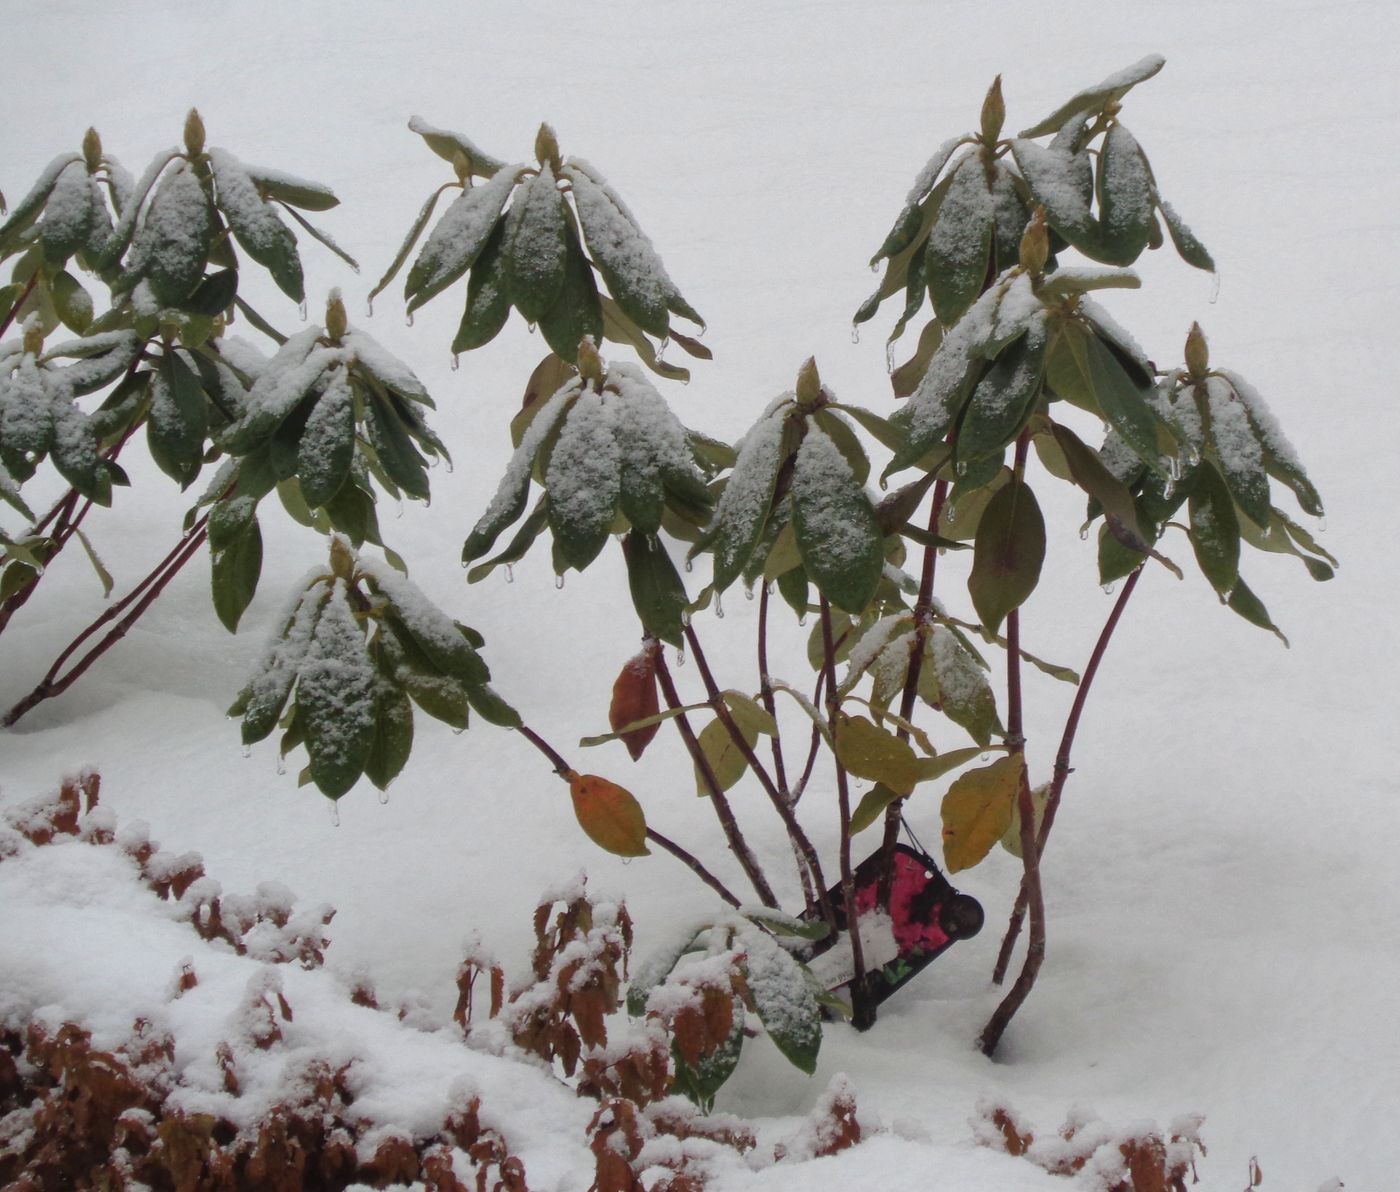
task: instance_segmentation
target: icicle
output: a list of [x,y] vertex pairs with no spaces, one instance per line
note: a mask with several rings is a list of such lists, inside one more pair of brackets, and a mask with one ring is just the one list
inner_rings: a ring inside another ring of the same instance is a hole
[[668,335],[661,340],[656,352],[657,362],[663,362],[665,353],[671,342],[670,336]]
[[851,333],[851,340],[852,344],[859,344],[860,340],[860,333],[858,325],[853,325]]
[[244,745],[241,750],[242,756],[245,760],[251,758],[252,754],[252,750],[250,745]]
[[1220,291],[1221,277],[1218,271],[1213,276],[1212,289],[1208,300],[1211,305],[1216,305]]
[[881,268],[880,260],[872,261],[869,267],[872,274],[878,275]]
[[775,584],[772,580],[764,584],[766,594],[770,596],[774,593],[775,588]]
[[459,736],[463,734],[467,730],[462,727],[455,727],[451,729],[452,735]]
[[1101,585],[1101,590],[1107,595],[1111,595],[1114,593],[1117,583],[1112,582]]
[[456,352],[451,353],[450,364],[451,371],[455,372],[459,370],[460,366],[460,354]]
[[754,586],[752,583],[746,583],[744,589],[745,599],[750,602],[755,599]]
[[303,299],[298,306],[298,313],[300,321],[304,323],[308,318],[308,305],[307,301]]
[[682,609],[679,616],[680,622],[683,628],[687,628],[691,623],[691,614],[689,609]]
[[1079,530],[1079,539],[1082,541],[1087,541],[1090,533],[1089,524],[1085,523]]
[[1327,529],[1327,520],[1325,512],[1319,514],[1317,528],[1319,532],[1325,533]]
[[967,475],[970,466],[966,460],[960,460],[955,465],[955,474],[959,477],[963,477]]
[[279,755],[276,764],[276,773],[280,776],[285,775],[286,771],[285,763],[283,757]]
[[678,668],[685,666],[685,652],[683,647],[678,647],[676,651],[675,660],[675,664]]
[[687,574],[693,573],[693,562],[689,557],[684,562],[684,569]]
[[389,801],[389,795],[387,790],[380,790],[378,793],[378,800],[381,805],[387,805]]
[[629,856],[630,857],[624,857],[621,862],[624,867],[630,865],[633,859]]
[[565,578],[563,573],[558,573],[555,577],[555,586],[556,590],[561,590],[564,588]]
[[367,298],[365,305],[365,318],[373,318],[373,298]]
[[893,342],[887,342],[885,349],[885,361],[887,374],[894,372],[894,347]]
[[716,590],[713,602],[714,612],[717,619],[723,619],[725,615],[722,605],[722,594]]
[[340,828],[340,818],[337,801],[332,800],[330,803],[330,816],[332,828]]
[[513,584],[514,580],[513,571],[513,566],[510,564],[506,564],[504,570],[505,582],[508,584]]
[[407,327],[414,327],[414,313],[411,311],[406,314],[405,323]]
[[941,519],[951,525],[956,521],[957,517],[956,505],[946,503],[941,514]]
[[797,624],[798,622],[799,627],[805,627],[808,619],[808,614],[805,610],[799,614]]

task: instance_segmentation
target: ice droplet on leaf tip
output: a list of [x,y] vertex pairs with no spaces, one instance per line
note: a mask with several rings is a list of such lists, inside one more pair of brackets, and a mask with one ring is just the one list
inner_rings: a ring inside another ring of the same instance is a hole
[[513,571],[513,566],[510,564],[506,564],[504,570],[504,576],[506,584],[513,584],[514,580]]
[[1089,536],[1089,527],[1087,523],[1079,528],[1079,539],[1082,541],[1087,541]]
[[852,326],[851,339],[852,344],[859,344],[860,340],[860,332],[858,326]]
[[749,601],[755,600],[754,585],[751,583],[744,585],[744,591],[745,599]]
[[408,327],[414,327],[414,313],[411,311],[406,314],[405,321],[405,325]]
[[1318,530],[1325,533],[1327,529],[1327,520],[1325,512],[1320,512],[1318,518]]
[[683,609],[680,613],[679,617],[682,628],[689,627],[691,621],[691,614],[689,609]]
[[387,805],[389,801],[389,794],[387,790],[381,790],[377,792],[379,805]]
[[337,802],[333,800],[330,803],[330,818],[332,827],[336,828],[340,828],[340,816]]
[[451,371],[458,371],[460,367],[460,354],[455,352],[451,353],[450,364]]
[[1101,585],[1101,590],[1107,595],[1111,595],[1114,593],[1117,583],[1112,582]]
[[286,771],[285,763],[283,758],[279,756],[276,763],[276,773],[280,776],[285,775]]
[[308,318],[308,304],[306,300],[302,300],[298,306],[298,315],[301,322],[306,322]]
[[241,750],[242,757],[245,759],[251,758],[252,754],[252,750],[250,745],[244,745]]
[[563,590],[565,583],[565,578],[563,573],[557,573],[555,577],[555,585],[556,590]]
[[527,322],[527,332],[532,335],[536,333],[537,328],[537,324],[533,322]]
[[1209,304],[1216,305],[1219,296],[1221,284],[1221,276],[1219,272],[1215,272],[1213,278],[1211,292],[1208,300]]
[[685,663],[685,652],[683,648],[677,648],[675,658],[675,663],[677,667],[683,667]]
[[373,298],[368,298],[365,303],[365,318],[373,318]]
[[722,597],[721,593],[717,591],[714,598],[714,611],[717,619],[724,619],[725,613],[722,604]]
[[693,572],[693,562],[691,559],[687,558],[684,563],[684,569],[687,574]]

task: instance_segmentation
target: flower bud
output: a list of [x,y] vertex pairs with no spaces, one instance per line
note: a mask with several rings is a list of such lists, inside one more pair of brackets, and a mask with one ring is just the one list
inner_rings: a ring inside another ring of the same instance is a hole
[[592,336],[586,336],[579,343],[576,362],[580,375],[585,382],[600,386],[604,379],[604,365]]
[[452,164],[458,180],[465,186],[470,184],[471,170],[471,162],[467,155],[459,149],[454,154]]
[[101,164],[102,154],[102,146],[100,137],[95,128],[90,127],[83,138],[82,151],[86,167],[89,173],[95,173]]
[[347,538],[337,532],[331,535],[329,555],[330,570],[336,577],[350,583],[353,578],[356,556]]
[[1192,377],[1198,379],[1204,377],[1209,368],[1209,358],[1207,342],[1199,323],[1194,322],[1185,343],[1185,360],[1188,370]]
[[1038,277],[1043,273],[1049,254],[1049,240],[1044,208],[1038,206],[1023,235],[1019,249],[1019,262],[1022,268],[1033,277]]
[[560,167],[560,152],[556,136],[553,129],[546,123],[542,123],[537,134],[535,145],[535,153],[537,160],[541,166],[548,164],[557,173]]
[[184,142],[187,153],[192,157],[202,154],[205,144],[205,126],[197,110],[193,108],[189,111],[184,128]]
[[796,395],[799,405],[805,408],[813,408],[818,404],[821,393],[821,382],[814,358],[808,358],[799,371],[796,384]]
[[37,311],[23,323],[23,350],[26,354],[37,355],[42,353],[45,334],[41,318]]
[[981,138],[986,145],[994,145],[999,137],[1005,120],[1006,112],[1001,83],[1001,76],[997,75],[985,98],[981,113]]
[[325,320],[325,327],[328,338],[335,342],[339,342],[343,337],[348,329],[348,320],[346,310],[339,289],[333,289],[328,297]]

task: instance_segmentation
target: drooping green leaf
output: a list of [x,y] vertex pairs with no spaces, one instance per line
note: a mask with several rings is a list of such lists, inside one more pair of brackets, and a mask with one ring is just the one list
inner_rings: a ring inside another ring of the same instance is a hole
[[864,794],[851,816],[849,831],[853,836],[869,827],[881,819],[883,813],[890,804],[903,797],[896,791],[882,783],[877,783]]
[[1240,554],[1240,527],[1228,486],[1215,468],[1204,460],[1196,471],[1188,500],[1191,542],[1201,571],[1221,596],[1227,596],[1237,583]]
[[948,139],[940,146],[922,169],[909,193],[904,206],[880,248],[870,262],[873,268],[880,260],[895,256],[913,244],[923,222],[921,205],[936,184],[941,173],[955,151],[969,139],[965,136]]
[[603,394],[587,388],[570,408],[552,452],[544,481],[550,496],[548,514],[556,552],[566,565],[583,571],[600,552],[612,528],[620,490],[620,452]]
[[587,336],[598,342],[603,338],[605,328],[603,311],[592,268],[584,255],[570,216],[564,227],[565,254],[562,280],[552,304],[539,318],[540,331],[556,355],[568,362],[576,362],[579,342]]
[[434,127],[417,115],[408,121],[408,128],[422,137],[431,150],[446,161],[455,165],[460,154],[465,160],[471,175],[490,178],[505,167],[502,161],[483,151],[468,138],[462,134]]
[[410,496],[426,501],[430,498],[430,487],[426,472],[426,462],[415,446],[405,425],[401,410],[392,398],[382,393],[370,394],[364,404],[369,440],[382,467],[395,484]]
[[713,556],[715,590],[722,592],[741,574],[761,537],[770,514],[779,472],[784,460],[784,427],[787,411],[781,408],[770,412],[750,429],[743,441],[731,474],[717,505],[708,544]]
[[770,1038],[789,1062],[808,1074],[814,1073],[821,1042],[820,1012],[811,985],[798,962],[770,937],[756,930],[745,934],[743,941],[747,953],[746,970],[747,982],[754,1007]]
[[910,795],[918,779],[917,759],[911,746],[905,741],[865,717],[841,714],[838,718],[835,729],[837,757],[848,772],[858,777],[882,783],[902,796]]
[[1042,327],[1033,327],[1028,333],[1003,350],[979,381],[964,411],[955,444],[955,459],[961,464],[992,458],[999,461],[1005,446],[1016,438],[1033,412],[1041,391],[1046,337]]
[[504,260],[501,250],[504,240],[504,221],[498,221],[472,266],[463,316],[452,345],[453,353],[468,351],[489,343],[503,328],[509,316],[510,302],[504,279]]
[[147,422],[147,438],[152,457],[161,469],[186,488],[200,471],[204,444],[208,430],[206,400],[197,377],[176,351],[169,351],[161,360],[150,381],[151,404]]
[[327,504],[344,484],[350,472],[355,453],[355,420],[354,397],[346,370],[337,368],[331,374],[325,389],[311,409],[298,442],[296,472],[306,503],[313,509]]
[[935,311],[945,327],[950,327],[960,318],[982,291],[988,272],[994,225],[994,203],[980,158],[972,154],[958,166],[929,235],[924,254],[927,283]]
[[1210,449],[1232,497],[1241,511],[1261,528],[1268,527],[1271,516],[1269,485],[1263,450],[1247,407],[1229,383],[1221,376],[1209,376],[1204,383],[1209,420],[1208,439]]
[[424,203],[389,266],[369,294],[367,299],[371,304],[374,298],[384,290],[405,262],[417,243],[435,208],[438,200],[445,191],[455,188],[453,183],[446,183],[433,192]]
[[152,200],[149,210],[135,241],[133,256],[137,268],[145,275],[156,298],[164,306],[180,306],[202,278],[213,235],[214,223],[208,196],[188,164],[181,161],[166,173]]
[[1168,231],[1175,248],[1182,260],[1196,268],[1211,272],[1216,270],[1211,254],[1183,221],[1170,204],[1158,196],[1157,201],[1158,207],[1167,225]]
[[466,693],[471,706],[484,720],[499,727],[510,729],[519,728],[522,722],[518,712],[487,684],[467,685]]
[[498,566],[504,565],[508,568],[522,559],[548,522],[547,496],[543,496],[504,549],[494,557],[471,568],[467,574],[468,583],[479,583]]
[[501,171],[484,185],[469,187],[452,202],[432,230],[407,275],[404,292],[411,313],[455,282],[481,255],[501,224],[501,213],[515,186],[516,169]]
[[366,651],[363,631],[345,594],[344,581],[337,579],[316,623],[305,659],[300,666],[296,694],[298,716],[303,725],[312,779],[325,796],[334,799],[348,791],[362,774],[374,741],[375,669]]
[[339,200],[331,189],[318,182],[300,178],[278,171],[248,165],[245,170],[261,192],[269,198],[301,209],[320,212],[339,206]]
[[1079,92],[1043,119],[1020,133],[1023,138],[1037,137],[1058,131],[1073,117],[1098,111],[1120,100],[1134,86],[1152,77],[1162,69],[1166,58],[1152,53],[1130,66],[1111,75],[1100,83]]
[[1161,456],[1175,444],[1169,429],[1149,403],[1149,390],[1139,387],[1130,376],[1117,356],[1094,334],[1071,326],[1063,328],[1059,350],[1052,360],[1051,386],[1075,404],[1092,403],[1092,411],[1106,420],[1144,464],[1164,478],[1167,473]]
[[625,549],[629,586],[635,610],[646,632],[678,648],[682,645],[685,612],[688,601],[683,582],[660,539],[655,535],[633,530],[626,536]]
[[228,713],[243,716],[241,734],[243,743],[250,745],[267,737],[277,725],[329,596],[329,588],[317,583],[301,593],[282,625],[271,647],[265,655],[258,671]]
[[63,269],[54,275],[50,287],[50,294],[56,311],[63,324],[78,335],[84,334],[93,322],[93,303],[90,295],[73,276]]
[[1047,147],[1025,139],[1012,141],[1012,152],[1035,202],[1044,208],[1048,225],[1066,241],[1095,259],[1099,259],[1099,228],[1090,211],[1090,193],[1085,193],[1082,183],[1087,178],[1091,179],[1089,155],[1084,152],[1073,152],[1071,146],[1057,142]]
[[1008,613],[1022,604],[1034,590],[1038,582],[1045,553],[1045,523],[1033,492],[1025,482],[1014,478],[995,495],[982,516],[974,546],[973,568],[968,581],[969,592],[982,624],[994,633]]
[[883,540],[873,507],[834,443],[815,426],[810,426],[797,454],[792,483],[793,524],[806,575],[833,604],[855,615],[863,611],[874,595],[884,570]]
[[1141,149],[1132,134],[1122,124],[1114,124],[1105,135],[1100,151],[1097,178],[1100,211],[1102,258],[1111,264],[1127,265],[1135,261],[1148,244],[1154,208],[1151,173]]
[[1230,608],[1252,624],[1273,632],[1287,648],[1289,643],[1287,638],[1272,621],[1263,603],[1241,577],[1236,583],[1229,596],[1227,603]]
[[303,272],[296,245],[296,238],[279,216],[274,206],[264,200],[240,161],[224,150],[210,150],[209,159],[215,182],[216,201],[237,241],[252,259],[266,268],[279,288],[294,301],[300,303],[305,297]]
[[209,529],[212,598],[216,613],[227,630],[236,632],[239,621],[256,593],[262,565],[262,539],[256,516],[256,502],[245,496],[215,503],[210,512]]
[[72,164],[82,165],[81,154],[70,153],[58,156],[47,165],[31,189],[10,212],[8,218],[0,228],[0,256],[5,255],[14,241],[33,223],[43,209],[59,178]]
[[941,709],[953,722],[966,730],[981,747],[988,747],[993,735],[1002,731],[997,711],[995,697],[985,672],[979,661],[947,626],[936,625],[928,637],[919,676],[919,695],[929,705]]
[[[699,749],[709,766],[721,793],[727,791],[742,778],[748,767],[747,760],[722,720],[715,718],[698,735]],[[712,794],[709,783],[700,766],[695,764],[696,793],[705,798]],[[752,733],[736,723],[742,737],[751,750],[756,741],[757,733]]]
[[541,165],[539,172],[521,183],[506,217],[505,243],[503,248],[506,286],[512,302],[528,322],[536,324],[553,305],[564,282],[567,261],[565,209],[551,165]]

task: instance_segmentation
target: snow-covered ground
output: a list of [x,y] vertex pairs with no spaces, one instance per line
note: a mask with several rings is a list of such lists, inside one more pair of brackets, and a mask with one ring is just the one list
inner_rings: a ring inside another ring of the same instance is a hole
[[[13,202],[53,154],[76,147],[89,123],[133,170],[178,138],[187,107],[198,105],[214,145],[331,184],[344,205],[319,219],[365,266],[358,278],[312,244],[302,248],[312,296],[342,285],[353,317],[443,166],[404,125],[411,114],[466,133],[493,154],[525,156],[542,119],[621,190],[708,327],[716,359],[667,392],[686,423],[733,440],[811,355],[841,397],[888,413],[882,316],[853,344],[849,318],[874,283],[864,268],[920,165],[944,138],[974,126],[985,87],[1001,71],[1015,128],[1149,51],[1167,56],[1166,70],[1130,95],[1126,115],[1166,193],[1216,256],[1220,285],[1163,252],[1143,262],[1144,288],[1105,302],[1159,361],[1174,359],[1193,318],[1209,334],[1213,361],[1246,375],[1268,398],[1325,497],[1337,580],[1316,586],[1291,559],[1250,555],[1244,567],[1293,648],[1220,609],[1204,580],[1152,571],[1134,600],[1091,700],[1046,874],[1051,940],[1043,977],[993,1064],[971,1042],[998,997],[987,979],[1019,868],[1001,853],[962,878],[989,910],[989,930],[950,952],[886,1006],[872,1033],[829,1028],[815,1079],[752,1045],[717,1108],[760,1119],[767,1139],[790,1133],[839,1071],[891,1131],[845,1156],[808,1165],[725,1169],[716,1188],[1050,1189],[1064,1184],[974,1145],[967,1120],[980,1095],[1001,1095],[1046,1129],[1086,1103],[1113,1124],[1204,1113],[1203,1188],[1239,1189],[1256,1154],[1273,1188],[1389,1189],[1400,1166],[1400,911],[1394,684],[1400,669],[1392,515],[1400,489],[1387,449],[1400,430],[1389,350],[1400,310],[1396,221],[1400,92],[1391,63],[1400,21],[1387,3],[798,3],[339,3],[192,5],[146,0],[106,7],[59,0],[6,13],[8,125],[0,185]],[[195,849],[228,891],[285,882],[303,903],[336,905],[327,973],[285,975],[302,1037],[362,1054],[387,1103],[411,1119],[466,1074],[524,1153],[534,1187],[583,1192],[592,1170],[580,1139],[588,1108],[541,1079],[332,999],[335,975],[368,969],[384,1001],[421,1000],[422,1021],[447,1021],[464,940],[474,931],[519,974],[537,895],[586,867],[592,887],[627,898],[642,954],[713,900],[665,856],[623,863],[594,849],[578,830],[561,786],[522,739],[482,725],[459,737],[421,718],[414,756],[383,806],[365,784],[337,807],[278,772],[271,745],[242,758],[228,707],[316,538],[269,518],[262,590],[236,638],[217,625],[200,559],[83,682],[0,737],[0,807],[40,794],[81,764],[102,770],[103,802],[124,823],[143,818],[169,850]],[[467,589],[456,559],[505,462],[506,423],[543,345],[517,324],[452,372],[447,354],[461,299],[448,294],[406,326],[390,291],[367,328],[428,383],[456,469],[435,471],[433,507],[385,513],[384,531],[437,602],[484,633],[498,688],[571,757],[633,789],[654,825],[733,874],[684,757],[655,748],[635,767],[616,744],[580,757],[577,738],[604,730],[611,681],[636,644],[621,569],[603,566],[554,591],[543,548],[505,580]],[[0,1006],[122,1030],[145,1011],[216,1032],[242,996],[254,962],[200,950],[201,988],[168,1003],[172,972],[199,943],[182,924],[161,922],[111,852],[64,845],[0,863]],[[0,706],[23,695],[102,600],[81,552],[69,551],[0,641]],[[1109,600],[1094,584],[1091,549],[1070,531],[1052,539],[1046,577],[1024,613],[1028,648],[1080,667]],[[170,547],[186,502],[152,466],[135,461],[136,486],[86,524],[120,584],[136,579]],[[701,626],[725,682],[749,683],[745,604],[738,594]],[[1067,696],[1050,684],[1032,688],[1031,763],[1046,770]],[[786,873],[782,834],[736,799],[772,871]],[[937,837],[935,797],[921,794],[911,820],[926,841]],[[815,790],[804,804],[819,846],[835,837]],[[1075,527],[1080,502],[1064,495],[1046,513]],[[798,633],[784,669],[807,681]]]

